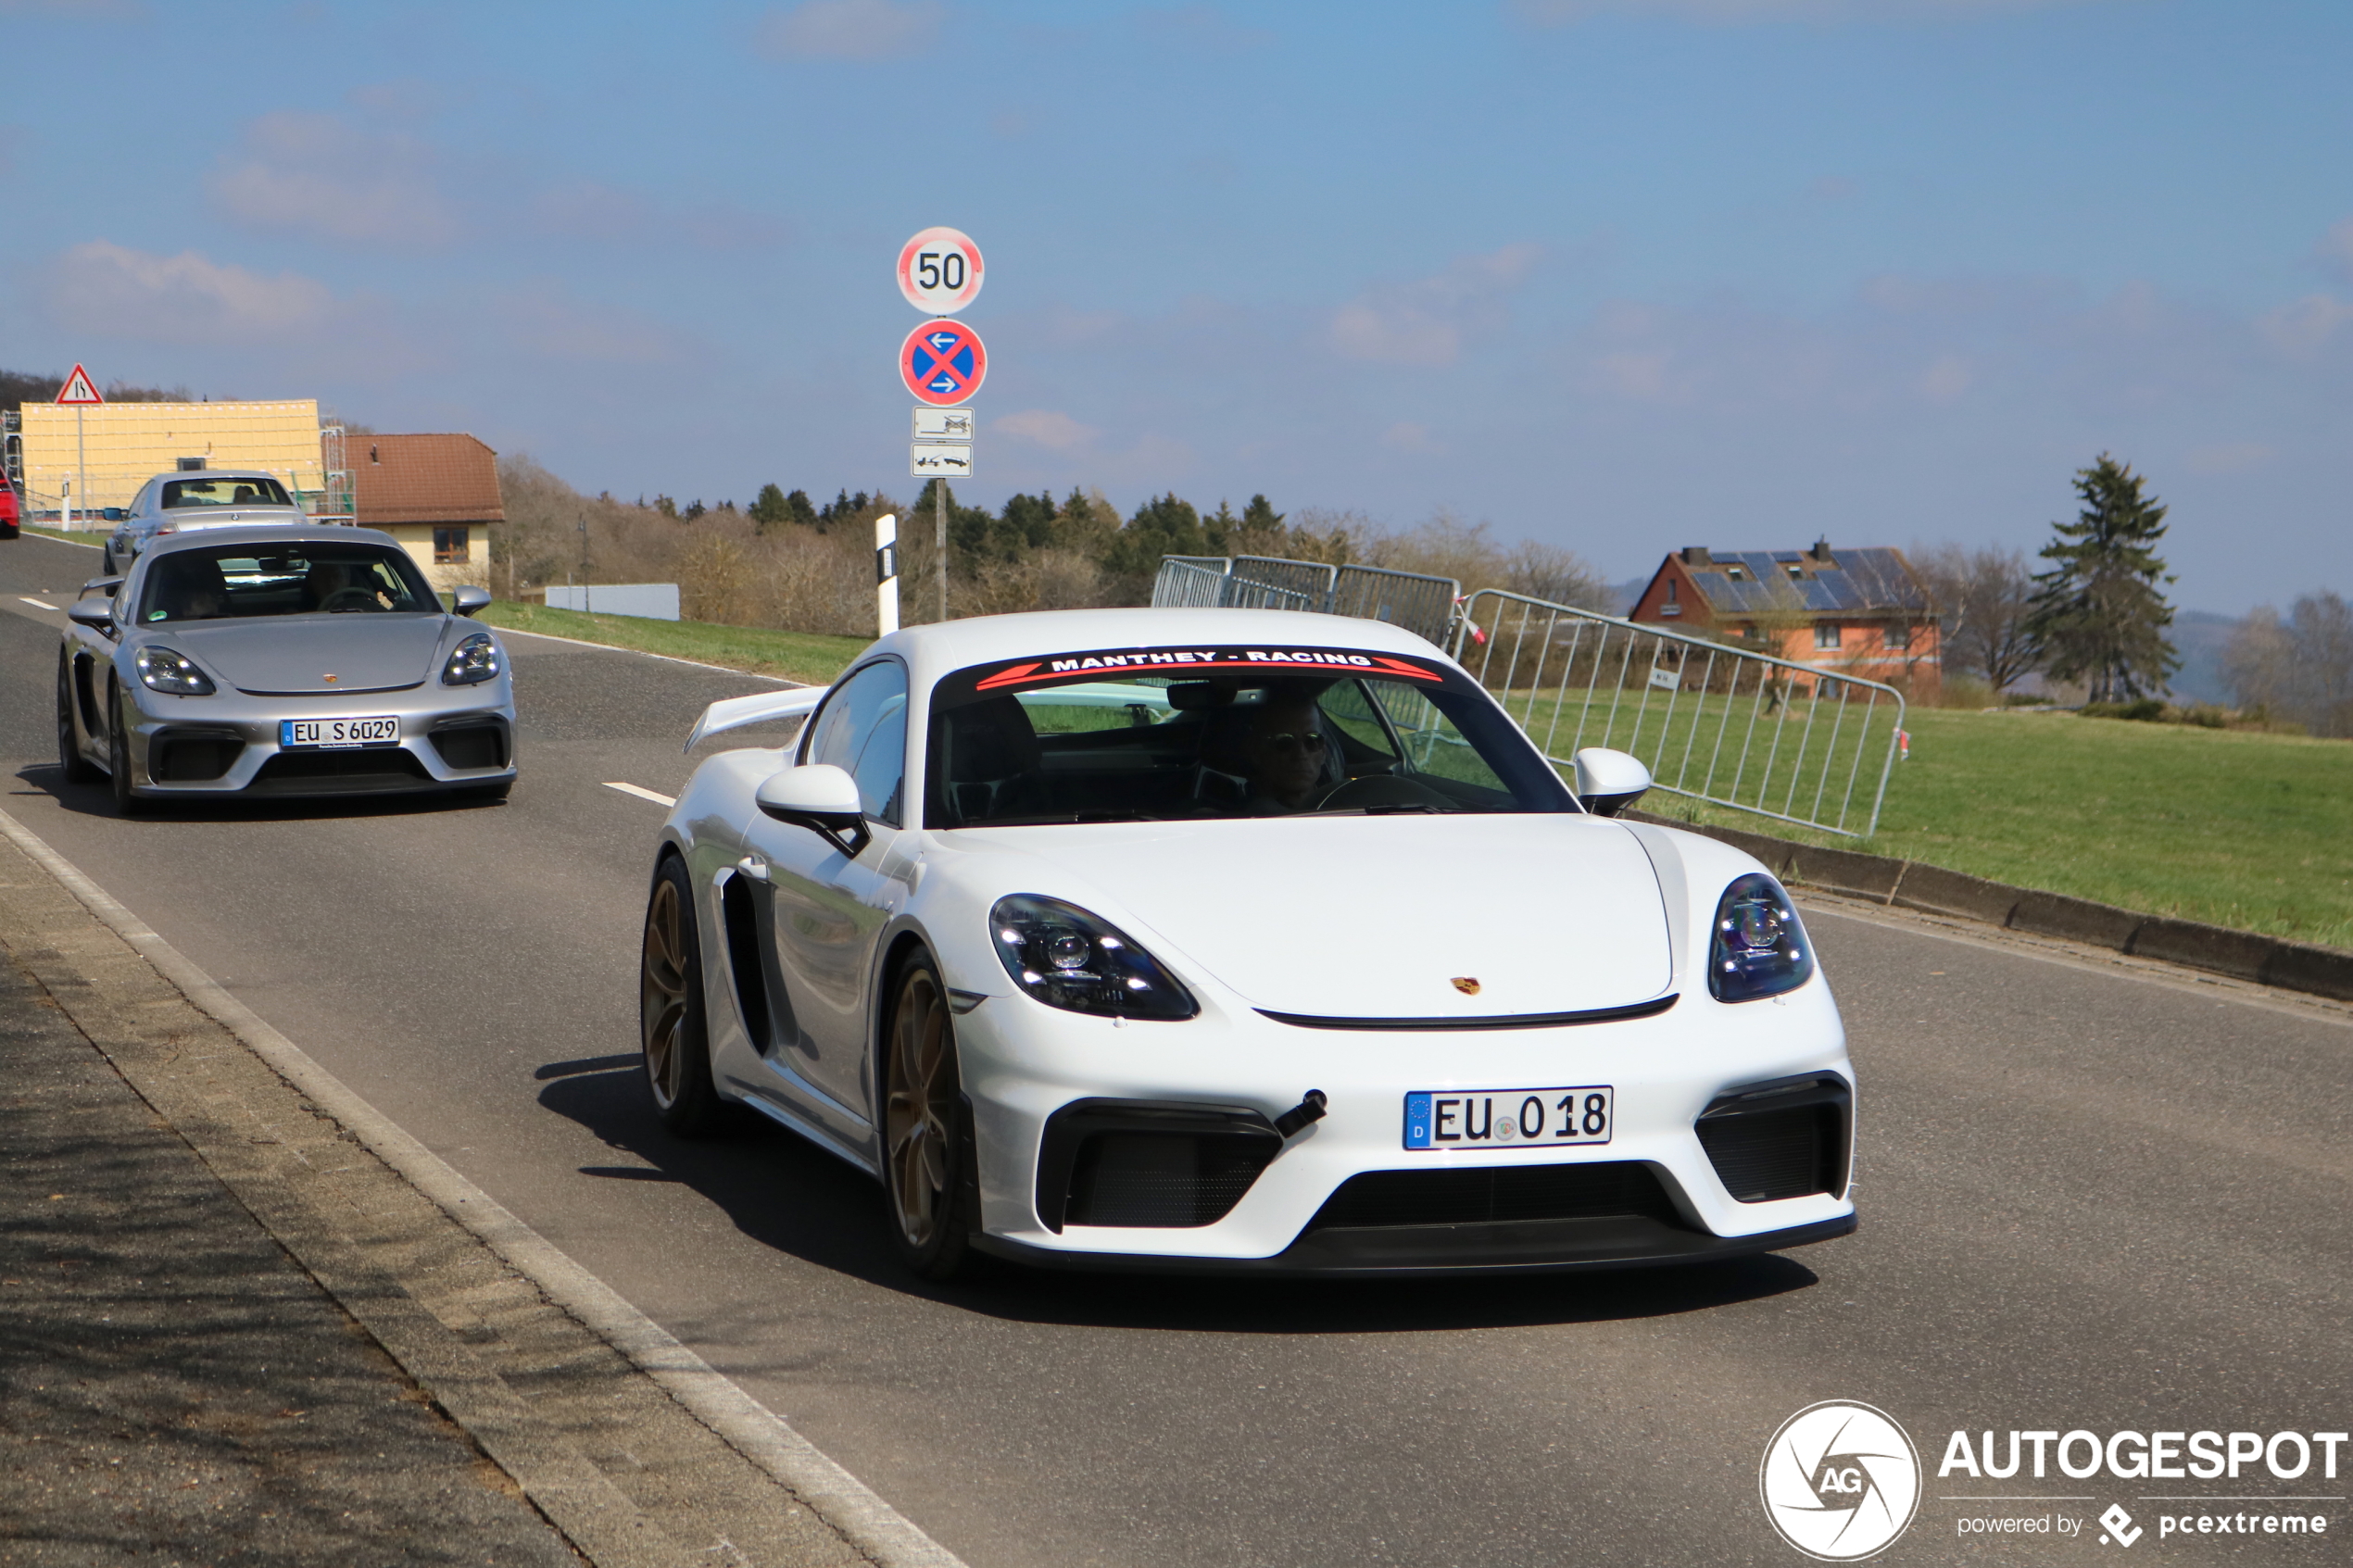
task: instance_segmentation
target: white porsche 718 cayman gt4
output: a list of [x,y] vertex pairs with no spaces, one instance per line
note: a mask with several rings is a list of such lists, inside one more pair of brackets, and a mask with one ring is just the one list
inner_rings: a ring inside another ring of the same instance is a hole
[[1652,1265],[1781,1248],[1851,1232],[1852,1073],[1839,1014],[1792,901],[1756,861],[1709,837],[1613,818],[1649,784],[1638,761],[1615,752],[1581,754],[1571,788],[1475,681],[1423,639],[1373,621],[1281,611],[1126,609],[1015,615],[905,629],[874,643],[835,684],[714,704],[689,739],[766,720],[807,718],[788,748],[727,750],[704,759],[661,830],[644,934],[640,993],[646,1083],[665,1123],[691,1135],[740,1101],[880,1179],[893,1240],[914,1271],[946,1278],[975,1249],[1035,1265],[1375,1275]]

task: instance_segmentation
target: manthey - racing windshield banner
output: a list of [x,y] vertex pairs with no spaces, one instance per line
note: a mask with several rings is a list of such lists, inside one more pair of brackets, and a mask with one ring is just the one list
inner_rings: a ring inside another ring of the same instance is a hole
[[1290,680],[1325,680],[1352,676],[1435,687],[1450,684],[1450,673],[1438,662],[1402,655],[1342,648],[1264,645],[1253,646],[1175,646],[1114,648],[1056,653],[991,662],[956,672],[941,683],[935,703],[951,704],[1002,693],[1016,693],[1066,683],[1156,677],[1166,680],[1209,679],[1242,684]]

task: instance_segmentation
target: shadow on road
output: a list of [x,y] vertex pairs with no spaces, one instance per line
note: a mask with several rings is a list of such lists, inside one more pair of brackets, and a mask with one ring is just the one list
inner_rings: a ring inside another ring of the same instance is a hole
[[726,1213],[741,1233],[764,1246],[888,1290],[995,1317],[1029,1323],[1245,1334],[1363,1334],[1533,1325],[1667,1316],[1777,1296],[1815,1285],[1818,1275],[1789,1257],[1768,1255],[1694,1265],[1582,1273],[1403,1281],[1296,1281],[1047,1272],[983,1260],[969,1281],[943,1287],[917,1279],[900,1263],[887,1241],[883,1197],[878,1184],[823,1150],[747,1110],[733,1134],[708,1141],[684,1142],[661,1128],[648,1105],[634,1054],[547,1064],[539,1102],[650,1167],[584,1166],[581,1173],[600,1178],[682,1182]]
[[[168,799],[143,798],[139,815],[126,820],[131,826],[167,826],[176,822],[270,822],[353,819],[487,809],[504,804],[452,791],[388,795],[209,797],[195,796]],[[94,817],[119,816],[106,781],[85,785],[68,784],[57,762],[43,762],[20,766],[14,778],[30,787],[10,792],[16,796],[48,797],[72,814]]]

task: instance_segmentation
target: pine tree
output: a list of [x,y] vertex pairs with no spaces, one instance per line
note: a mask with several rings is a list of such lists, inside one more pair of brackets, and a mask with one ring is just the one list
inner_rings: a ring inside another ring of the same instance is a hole
[[772,527],[787,521],[789,514],[786,496],[777,484],[770,483],[761,486],[747,513],[754,524],[757,532],[764,533]]
[[2033,578],[2037,585],[2025,627],[2046,671],[2061,680],[2085,680],[2092,702],[2125,702],[2161,691],[2181,661],[2164,633],[2174,615],[2158,584],[2174,582],[2153,546],[2164,536],[2166,508],[2143,493],[2144,479],[2103,452],[2094,466],[2077,472],[2075,487],[2082,505],[2076,521],[2053,524],[2057,537],[2039,553],[2055,566]]

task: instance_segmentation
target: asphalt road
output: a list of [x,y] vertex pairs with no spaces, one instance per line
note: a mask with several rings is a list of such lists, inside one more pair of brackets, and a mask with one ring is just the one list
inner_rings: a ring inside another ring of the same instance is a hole
[[[14,813],[333,1072],[746,1387],[975,1568],[1035,1564],[1793,1562],[1757,1503],[1758,1459],[1782,1420],[1818,1399],[1866,1400],[1903,1422],[1929,1467],[1919,1517],[1888,1562],[2025,1561],[2098,1549],[2098,1535],[1957,1538],[1964,1515],[2093,1515],[2120,1501],[2168,1561],[2343,1562],[2353,1480],[2241,1474],[2237,1483],[1935,1477],[1952,1430],[2346,1430],[2352,1423],[2353,1011],[2089,962],[1904,920],[1816,909],[1810,923],[1849,1024],[1861,1083],[1860,1235],[1765,1260],[1612,1276],[1411,1285],[1215,1283],[997,1273],[945,1291],[903,1277],[883,1245],[878,1191],[843,1166],[774,1131],[688,1147],[653,1126],[633,1075],[635,945],[658,806],[605,786],[611,780],[673,794],[692,766],[677,745],[700,705],[762,683],[635,656],[515,637],[523,781],[502,807],[271,806],[117,821],[99,788],[63,787],[51,751],[57,614],[20,601],[94,573],[94,553],[31,537],[0,549],[0,752]],[[2311,1497],[2338,1538],[2157,1537],[2153,1495]]]

